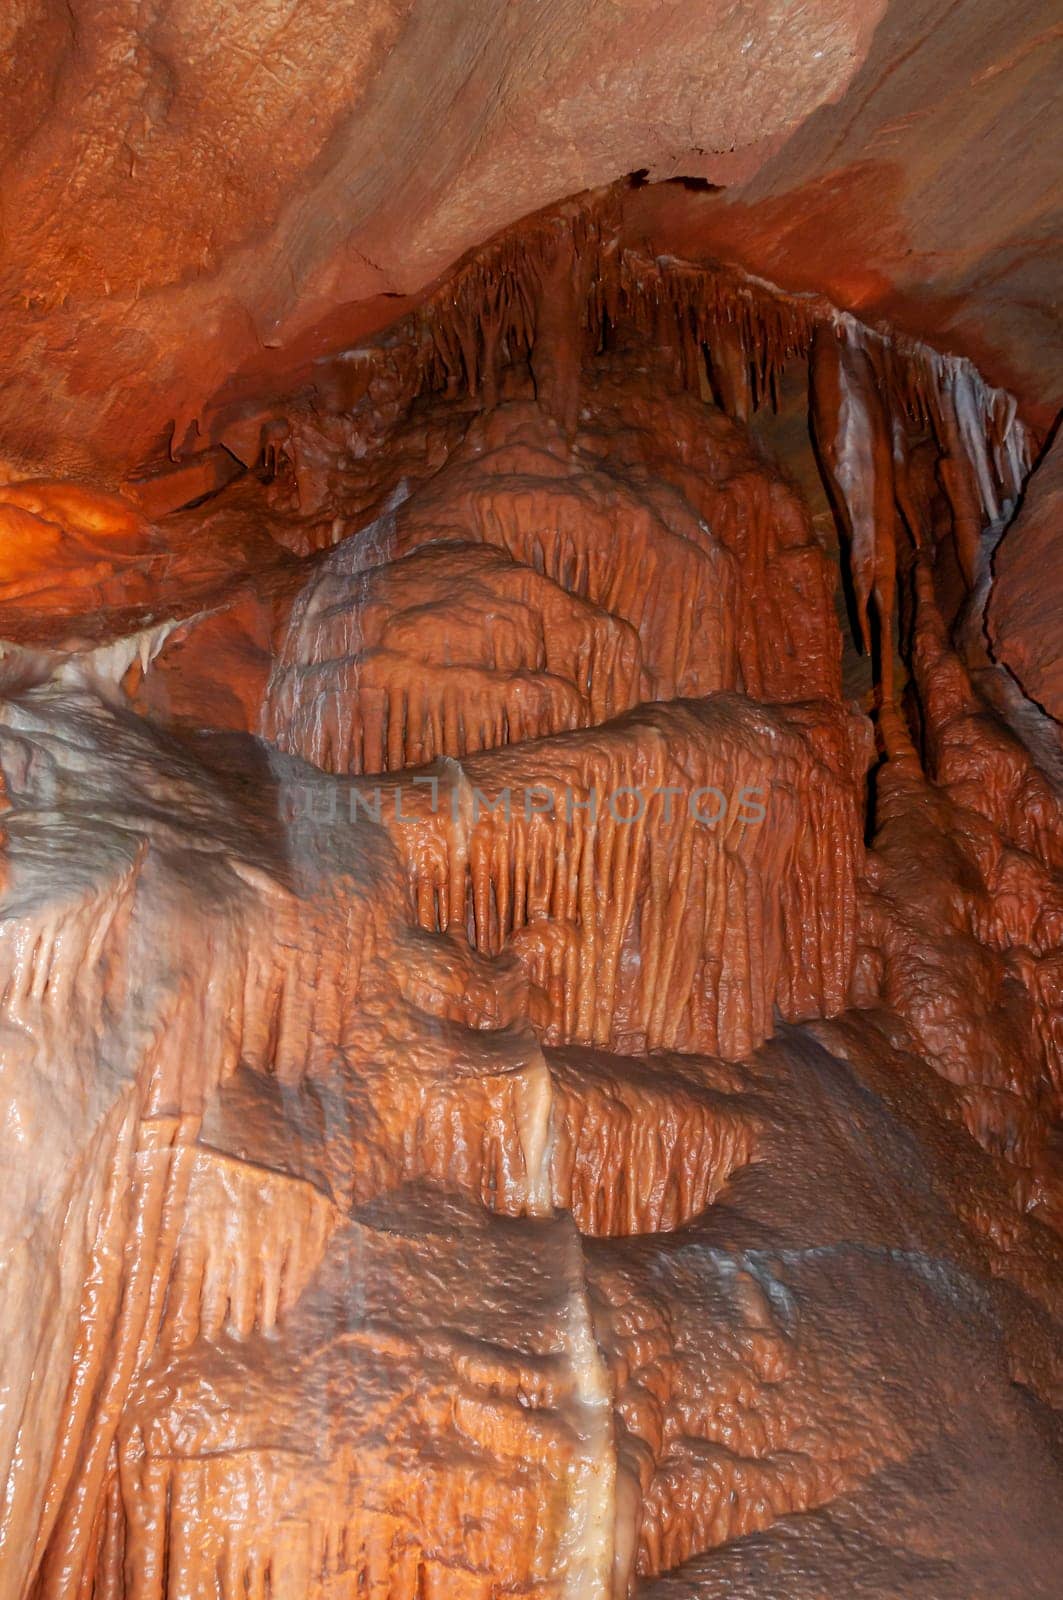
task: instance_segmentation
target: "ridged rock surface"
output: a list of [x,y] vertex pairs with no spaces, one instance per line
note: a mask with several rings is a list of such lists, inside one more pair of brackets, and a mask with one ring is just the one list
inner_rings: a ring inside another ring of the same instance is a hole
[[[966,563],[1017,501],[1033,449],[1009,399],[962,365],[750,285],[613,253],[595,218],[567,212],[527,256],[520,240],[481,262],[432,313],[357,356],[362,385],[331,406],[308,394],[245,420],[246,471],[165,517],[126,497],[56,483],[9,486],[3,498],[0,977],[4,1119],[0,1574],[2,1600],[613,1600],[738,1595],[1050,1600],[1060,1574],[1061,1196],[1058,1141],[1063,1095],[1063,805],[1047,726],[961,634]],[[804,430],[810,402],[825,486]],[[851,575],[851,637],[838,555]]]

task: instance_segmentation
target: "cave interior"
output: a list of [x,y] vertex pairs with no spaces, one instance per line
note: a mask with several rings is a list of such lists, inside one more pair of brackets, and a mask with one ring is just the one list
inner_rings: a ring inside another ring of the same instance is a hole
[[[1048,357],[1024,386],[1021,342],[967,340],[845,289],[845,270],[794,272],[717,220],[745,170],[655,160],[476,232],[433,273],[379,294],[322,289],[295,333],[247,355],[223,328],[199,389],[164,361],[122,410],[71,379],[57,433],[29,392],[0,418],[10,444],[0,476],[0,1067],[4,1085],[0,1597],[18,1600],[1050,1600],[1063,1557],[1063,781],[1059,481]],[[90,332],[41,345],[30,323],[75,314],[43,289],[19,336],[46,366],[86,347]]]

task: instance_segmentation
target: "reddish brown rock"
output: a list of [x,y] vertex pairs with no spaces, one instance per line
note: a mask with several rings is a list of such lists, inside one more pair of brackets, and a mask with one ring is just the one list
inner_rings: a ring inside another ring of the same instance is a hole
[[993,563],[994,581],[987,613],[988,628],[996,654],[1014,674],[1024,692],[1059,721],[1063,721],[1063,595],[1058,574],[1059,562],[1055,546],[1063,520],[1063,452],[1057,439],[1049,449],[1033,475],[1021,509],[996,550]]
[[[237,470],[122,495],[37,481],[4,489],[1,970],[8,1190],[0,1211],[5,1266],[0,1591],[14,1600],[247,1600],[603,1599],[728,1593],[1050,1597],[1059,1571],[1060,1193],[1063,793],[1055,734],[979,647],[985,551],[1021,493],[1037,438],[970,364],[868,328],[831,305],[635,248],[609,198],[563,208],[496,242],[384,338],[331,364],[327,387],[216,414]],[[838,545],[805,422],[809,402],[859,613],[846,639]]]
[[5,182],[4,310],[0,338],[7,379],[0,452],[17,470],[123,471],[167,450],[196,447],[196,426],[221,390],[256,399],[285,389],[318,358],[391,319],[395,294],[416,295],[468,250],[529,211],[636,171],[726,187],[724,197],[661,191],[650,224],[662,251],[730,253],[792,287],[821,289],[868,319],[884,316],[980,359],[993,378],[1017,388],[1047,423],[1060,395],[1058,348],[1050,341],[1055,16],[1043,0],[1027,0],[1003,15],[986,0],[900,0],[868,7],[832,0],[798,8],[762,0],[756,6],[553,3],[549,11],[483,0],[444,22],[431,7],[380,2],[350,18],[318,0],[283,18],[244,6],[220,24],[212,8],[100,8],[37,0],[12,14],[0,146]]
[[763,0],[754,9],[670,3],[661,17],[639,3],[551,5],[549,21],[537,9],[485,0],[446,17],[430,6],[382,0],[349,16],[320,0],[282,16],[245,6],[224,15],[194,2],[177,18],[164,7],[107,9],[39,0],[13,17],[5,137],[5,244],[7,409],[1,420],[4,458],[80,466],[138,463],[172,439],[175,449],[194,443],[197,417],[232,372],[279,348],[315,351],[314,326],[342,310],[331,344],[381,318],[378,296],[417,292],[472,246],[535,208],[645,166],[682,169],[694,147],[721,152],[721,176],[776,144],[810,111],[843,91],[865,53],[881,7],[826,0],[800,10]]

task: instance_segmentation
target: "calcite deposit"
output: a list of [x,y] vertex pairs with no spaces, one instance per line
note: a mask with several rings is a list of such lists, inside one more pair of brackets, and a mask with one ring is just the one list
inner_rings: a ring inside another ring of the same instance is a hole
[[[219,408],[213,450],[111,486],[22,478],[0,488],[3,1120],[0,1596],[17,1600],[706,1600],[711,1597],[1029,1600],[1056,1595],[1062,1556],[1063,764],[1046,653],[1011,581],[981,627],[996,542],[1047,513],[1027,480],[1044,442],[1036,423],[969,361],[729,268],[650,253],[630,236],[623,191],[607,191],[546,210],[490,243],[374,338],[323,358],[315,382]],[[395,22],[381,6],[365,49],[385,49]],[[989,648],[999,635],[1014,655],[1018,685]]]

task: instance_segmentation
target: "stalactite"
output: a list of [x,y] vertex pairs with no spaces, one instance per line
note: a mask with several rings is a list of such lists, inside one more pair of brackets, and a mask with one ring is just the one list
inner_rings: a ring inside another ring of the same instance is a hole
[[[489,547],[449,543],[441,548],[429,546],[401,561],[359,573],[346,572],[347,554],[328,556],[315,570],[293,609],[264,694],[258,725],[276,744],[332,772],[357,774],[390,771],[447,756],[460,757],[504,744],[589,725],[638,702],[642,689],[641,645],[630,624],[527,567],[517,565]],[[446,582],[453,606],[445,630],[425,625],[439,584]]]
[[[1048,1131],[1063,1102],[1063,816],[1020,738],[987,713],[937,606],[931,569],[947,498],[967,584],[981,579],[988,529],[1008,516],[1030,460],[1014,404],[967,366],[738,273],[623,250],[607,203],[556,209],[490,245],[359,357],[345,415],[266,419],[259,468],[217,506],[149,535],[204,577],[172,620],[147,615],[143,522],[69,501],[70,561],[43,639],[34,638],[16,569],[10,609],[22,639],[0,721],[5,894],[0,953],[14,1135],[38,1116],[58,1137],[24,1199],[12,1317],[33,1326],[0,1427],[7,1516],[28,1530],[0,1543],[3,1580],[44,1600],[278,1600],[495,1600],[601,1600],[747,1536],[797,1526],[904,1473],[951,1483],[988,1415],[1024,1467],[1023,1490],[1053,1492],[1034,1397],[1054,1393]],[[784,394],[787,365],[808,361],[817,440],[850,540],[863,640],[879,646],[883,763],[867,806],[871,726],[844,698],[830,563],[806,506],[740,424]],[[892,703],[892,614],[898,561],[913,600],[905,702]],[[24,488],[10,514],[29,542],[63,498]],[[34,1278],[35,1251],[57,1263],[58,1313]],[[85,572],[94,616],[76,610]]]
[[847,538],[848,554],[864,648],[870,656],[873,644],[868,609],[874,600],[881,683],[885,700],[893,699],[893,615],[896,573],[894,456],[895,436],[881,396],[874,367],[854,326],[842,325],[836,331],[820,326],[813,337],[809,366],[812,428],[821,464]]
[[[466,761],[456,773],[438,774],[444,799],[404,789],[404,812],[385,801],[384,814],[407,868],[422,924],[430,930],[463,929],[477,948],[494,955],[511,942],[540,986],[555,997],[552,1039],[635,1048],[683,1048],[739,1056],[768,1036],[774,1003],[790,1016],[834,1013],[846,1005],[854,931],[850,908],[859,858],[859,823],[853,796],[850,744],[829,707],[823,706],[824,736],[812,759],[805,712],[795,711],[796,739],[783,707],[771,718],[748,714],[741,702],[722,696],[677,707],[648,709],[596,733],[524,746],[516,759],[503,752]],[[665,874],[648,842],[650,828],[655,845],[669,841]],[[531,779],[549,773],[549,787]]]
[[586,1050],[547,1051],[555,1098],[552,1114],[551,1170],[554,1203],[572,1213],[582,1234],[616,1236],[672,1230],[702,1213],[736,1171],[754,1158],[755,1130],[749,1118],[726,1106],[698,1076],[698,1060],[686,1057],[622,1060]]
[[882,698],[891,701],[897,517],[917,536],[925,511],[913,500],[907,465],[914,431],[930,431],[951,510],[959,560],[969,589],[984,579],[987,529],[999,531],[1014,507],[1034,454],[1034,438],[1018,417],[1013,396],[987,386],[969,361],[935,352],[912,339],[866,326],[818,296],[791,294],[721,263],[701,266],[664,256],[653,259],[619,244],[615,193],[610,192],[541,215],[483,250],[367,354],[370,360],[394,367],[409,396],[462,388],[491,407],[498,397],[500,364],[530,360],[547,410],[558,417],[563,436],[573,436],[579,362],[629,330],[671,352],[676,374],[695,394],[710,389],[728,414],[742,423],[764,404],[774,404],[782,371],[795,359],[810,361],[812,402],[821,457],[850,544],[860,632],[866,649],[872,649],[866,611],[874,604]]

